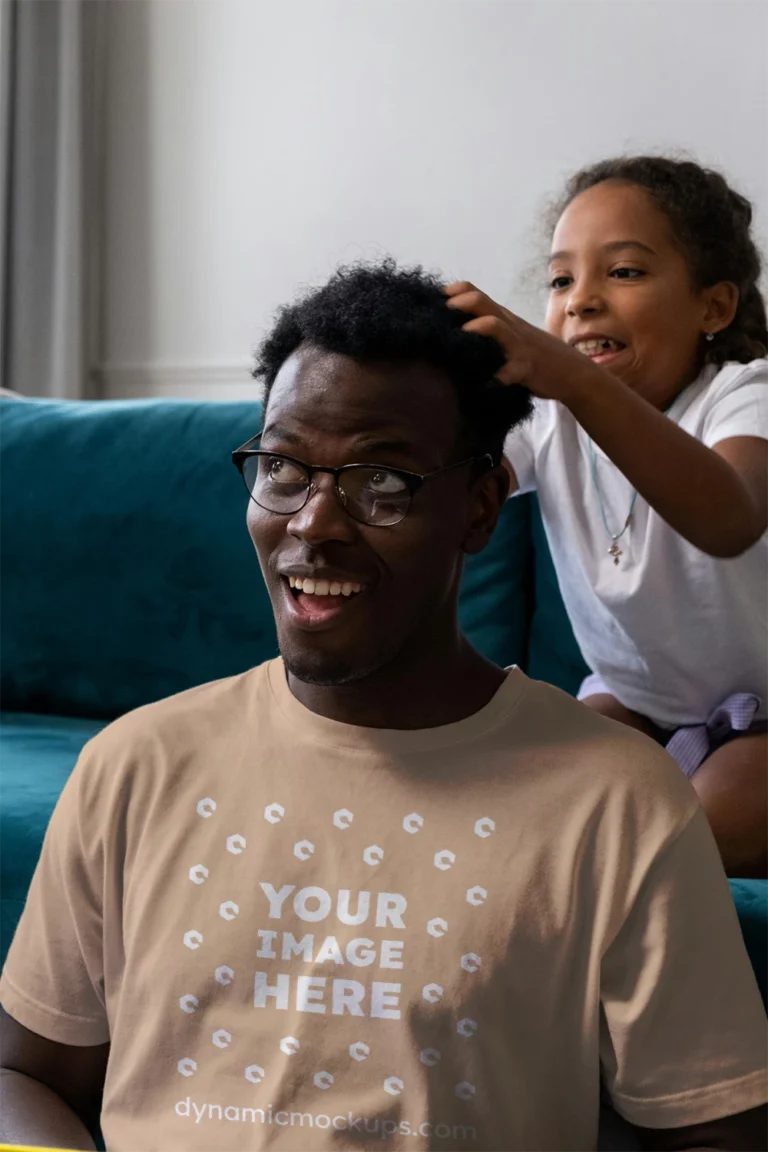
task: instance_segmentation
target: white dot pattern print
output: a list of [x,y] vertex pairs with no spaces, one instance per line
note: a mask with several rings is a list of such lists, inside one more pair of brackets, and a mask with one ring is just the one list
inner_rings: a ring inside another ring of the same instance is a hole
[[[372,827],[369,812],[360,819],[351,806],[337,805],[325,826],[295,828],[288,816],[291,806],[281,797],[273,797],[261,810],[273,844],[289,877],[286,883],[259,881],[261,911],[257,937],[252,953],[256,964],[273,966],[256,974],[252,1004],[262,1012],[252,1021],[241,1015],[226,1017],[239,1022],[239,1038],[229,1023],[209,1031],[211,1048],[223,1054],[257,1046],[256,1061],[244,1065],[235,1058],[230,1071],[260,1091],[281,1066],[276,1060],[304,1060],[315,1092],[325,1094],[339,1090],[350,1076],[368,1075],[352,1071],[370,1063],[378,1035],[383,1058],[388,1048],[386,1035],[375,1030],[379,1020],[402,1019],[399,1003],[404,971],[418,924],[407,920],[408,895],[381,890],[364,877],[388,864],[387,841],[366,840],[364,832]],[[445,842],[435,850],[425,838],[429,822],[417,809],[393,819],[392,835],[398,827],[407,835],[396,856],[408,855],[408,874],[416,881],[432,869],[434,913],[424,924],[426,962],[441,979],[428,979],[414,988],[427,1031],[432,1012],[437,1026],[441,1022],[448,978],[453,999],[463,986],[448,975],[452,964],[468,978],[478,974],[483,963],[479,953],[466,949],[468,924],[489,901],[489,890],[467,860],[458,884],[441,880],[459,867],[460,853]],[[251,871],[236,861],[246,860],[255,834],[244,823],[238,831],[223,830],[219,848],[233,861],[216,890],[218,921],[230,923],[248,918],[247,934],[252,935]],[[301,1031],[277,1038],[272,1058],[266,1038],[259,1040],[261,1020],[274,1024],[275,1013],[299,1024],[303,1014],[323,1016],[328,1041],[317,1053],[301,1039]],[[322,864],[358,836],[358,886],[333,892],[322,883]],[[442,1081],[443,1052],[429,1043],[415,1054],[423,1076],[442,1082],[444,1092],[459,1102],[473,1102],[478,1088],[472,1080]],[[209,969],[211,983],[184,993],[177,1001],[181,1014],[195,1019],[216,985],[225,996],[236,986],[235,970],[227,963]],[[333,1043],[333,1018],[346,1015],[369,1018],[364,1034],[337,1051]],[[187,879],[200,889],[213,882],[223,862],[210,852],[208,862],[190,865]],[[496,821],[485,814],[467,818],[463,836],[488,840],[496,830]],[[392,1068],[378,1084],[386,1097],[399,1097],[407,1093],[407,1075]],[[472,1045],[480,1026],[474,1016],[460,1014],[453,1028],[458,1043]],[[207,795],[195,807],[202,822],[222,821],[221,800]],[[179,1054],[177,1068],[181,1077],[195,1076],[203,1053]],[[192,952],[204,949],[206,931],[192,927],[184,932],[184,948]],[[462,927],[452,945],[450,923],[463,906]],[[201,926],[213,929],[210,904],[200,905]],[[371,973],[387,979],[363,981]],[[319,1066],[332,1056],[332,1066]],[[385,938],[373,938],[379,928]]]

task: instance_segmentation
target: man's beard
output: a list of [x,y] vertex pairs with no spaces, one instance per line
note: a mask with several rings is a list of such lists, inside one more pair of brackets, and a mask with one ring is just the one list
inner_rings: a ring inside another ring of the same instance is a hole
[[281,653],[284,665],[289,674],[304,683],[318,686],[333,687],[340,687],[360,682],[381,669],[382,663],[378,662],[372,665],[351,667],[348,663],[340,661],[333,662],[326,660],[315,662],[312,658],[295,660]]
[[345,656],[324,654],[305,649],[290,652],[291,645],[282,646],[278,635],[278,643],[285,668],[290,675],[307,684],[326,687],[341,687],[358,683],[376,675],[403,655],[403,637],[391,637],[389,645],[375,653]]

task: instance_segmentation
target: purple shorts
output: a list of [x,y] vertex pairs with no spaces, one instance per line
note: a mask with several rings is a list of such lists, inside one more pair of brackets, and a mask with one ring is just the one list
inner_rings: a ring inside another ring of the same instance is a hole
[[[679,728],[670,732],[659,729],[657,738],[676,761],[687,777],[691,777],[705,760],[720,747],[741,736],[768,731],[768,721],[753,719],[761,704],[760,698],[751,693],[735,693],[728,697],[712,711],[704,723]],[[590,674],[581,684],[577,698],[583,700],[590,696],[600,694],[614,695],[598,674]]]

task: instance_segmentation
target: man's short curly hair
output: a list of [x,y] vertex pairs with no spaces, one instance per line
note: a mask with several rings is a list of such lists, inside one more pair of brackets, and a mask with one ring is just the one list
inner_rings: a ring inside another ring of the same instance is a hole
[[505,360],[500,346],[490,337],[462,331],[462,325],[471,317],[447,306],[440,279],[418,267],[400,268],[391,257],[377,263],[360,263],[340,267],[323,287],[310,291],[296,302],[280,309],[274,326],[261,345],[253,375],[264,383],[265,406],[281,365],[300,346],[309,345],[365,363],[421,362],[445,373],[456,391],[462,425],[459,431],[457,447],[476,455],[490,454],[496,464],[500,461],[507,432],[531,413],[531,395],[525,387],[501,385],[493,378]]

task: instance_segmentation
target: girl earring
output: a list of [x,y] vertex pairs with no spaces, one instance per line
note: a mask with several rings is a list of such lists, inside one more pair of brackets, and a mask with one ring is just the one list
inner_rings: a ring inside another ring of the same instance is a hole
[[714,333],[710,332],[709,332],[705,334],[705,339],[709,342],[713,341],[714,337]]

